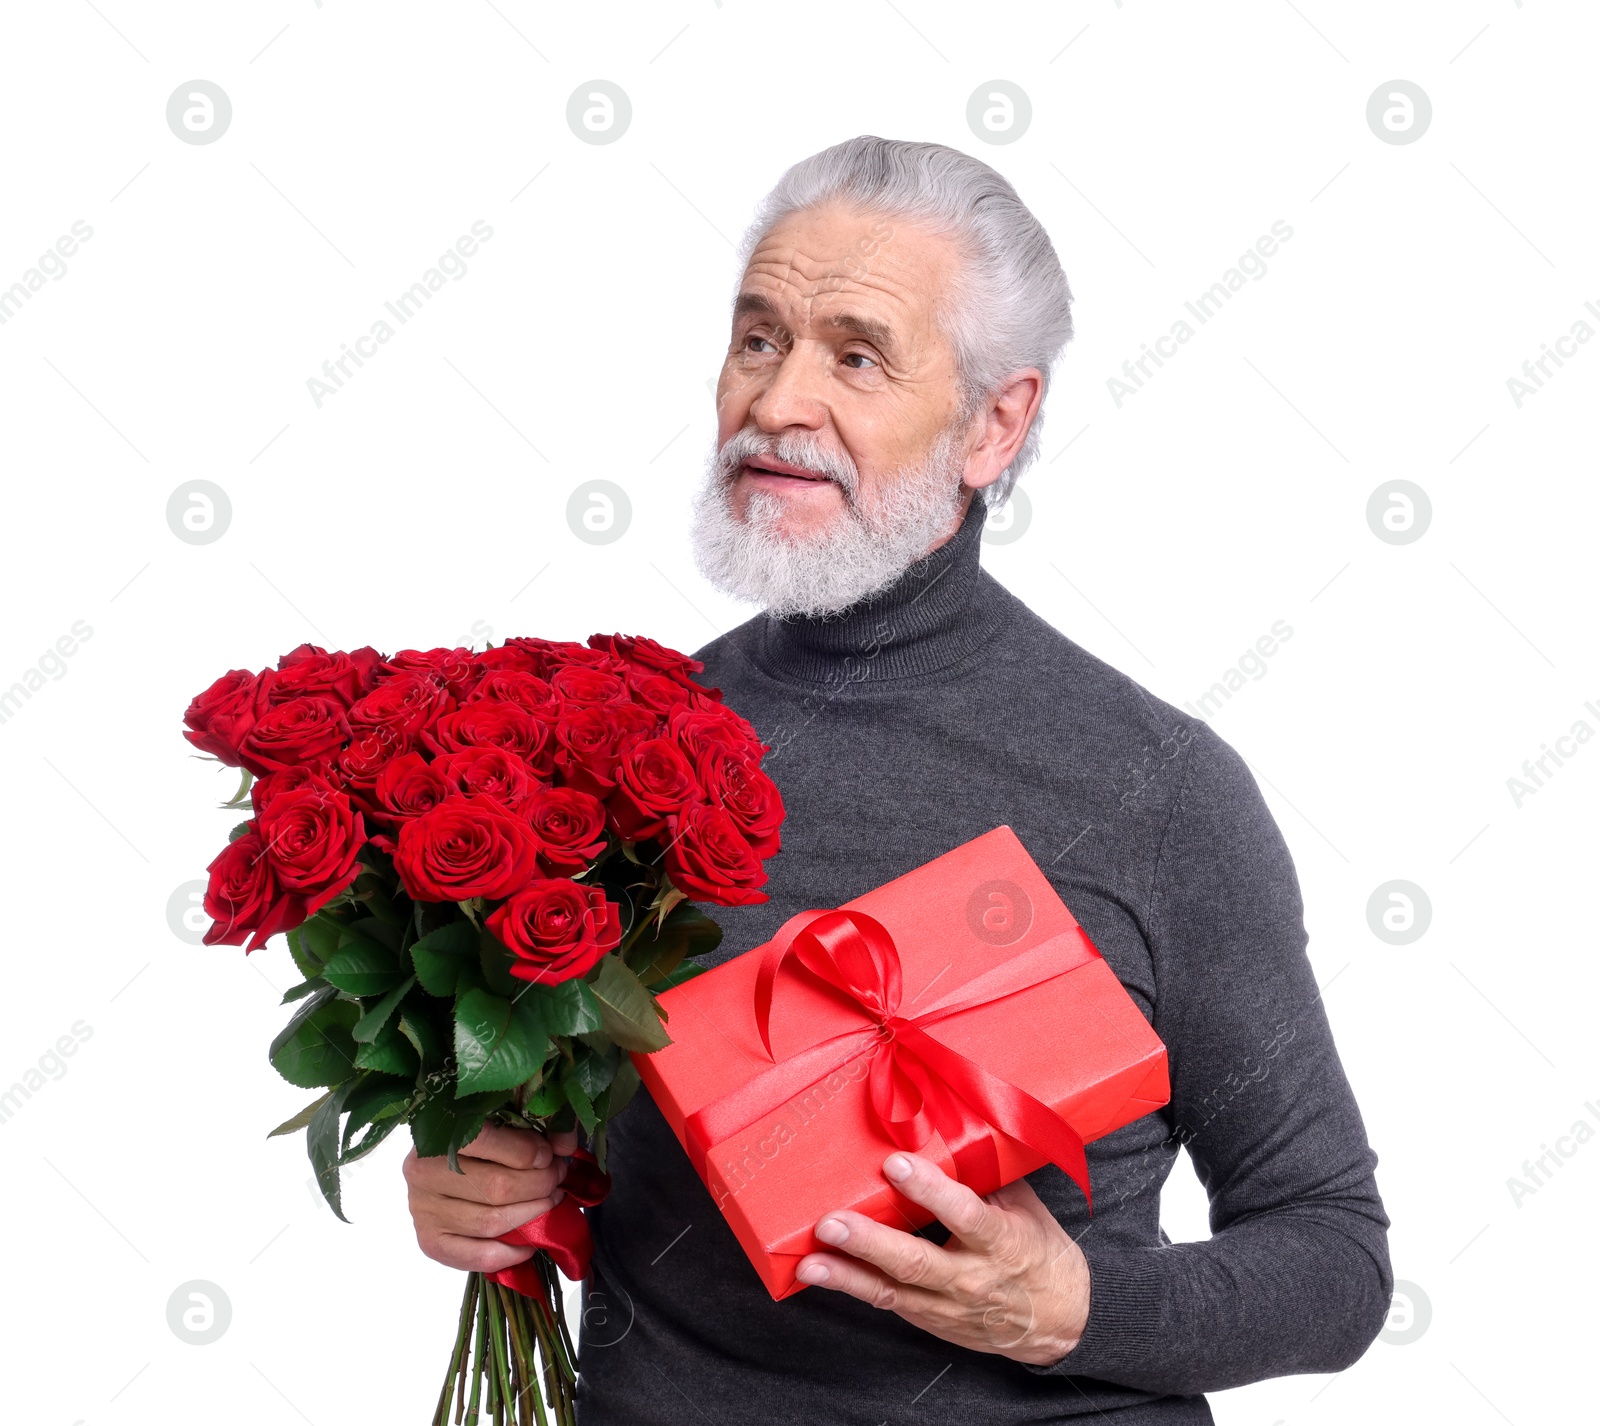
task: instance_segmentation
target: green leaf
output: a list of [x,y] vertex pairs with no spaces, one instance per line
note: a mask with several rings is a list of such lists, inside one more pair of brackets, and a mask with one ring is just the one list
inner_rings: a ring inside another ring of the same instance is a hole
[[652,987],[670,982],[670,977],[686,956],[700,955],[712,950],[720,943],[722,932],[718,924],[690,903],[678,902],[656,931],[645,930],[629,949],[626,958],[628,966],[637,973],[644,984]]
[[592,1132],[600,1122],[592,1102],[576,1074],[570,1069],[562,1074],[561,1087],[568,1101],[586,1132]]
[[324,988],[328,983],[320,977],[314,977],[292,987],[285,992],[280,1003],[287,1004],[301,999],[317,990]]
[[530,983],[520,984],[518,992],[521,999],[538,997],[545,1007],[544,1017],[552,1036],[578,1036],[601,1031],[602,1023],[599,1002],[590,986],[581,980],[574,979],[551,985]]
[[374,1040],[407,993],[416,982],[416,976],[409,976],[385,995],[378,1003],[364,1013],[352,1031],[353,1037],[357,1042],[370,1042]]
[[515,998],[527,983],[519,980],[510,974],[510,969],[516,962],[516,957],[485,925],[479,928],[479,961],[484,979],[490,989],[509,998]]
[[478,931],[472,924],[463,918],[457,918],[419,938],[411,948],[411,956],[420,983],[429,994],[442,997],[455,995],[461,966],[465,958],[478,954]]
[[688,941],[688,954],[701,955],[716,949],[722,939],[722,930],[718,923],[692,903],[684,902],[675,907],[666,919],[662,928],[663,934],[684,934]]
[[345,1146],[340,1155],[341,1168],[358,1161],[373,1151],[396,1129],[405,1121],[402,1117],[389,1116],[366,1126],[366,1133],[351,1147],[347,1133]]
[[393,951],[398,951],[400,939],[399,928],[369,914],[353,921],[346,929],[388,948]]
[[626,1049],[647,1052],[658,1050],[671,1043],[656,1011],[654,999],[618,956],[608,954],[599,963],[597,976],[591,988],[598,1003],[603,1030],[612,1041]]
[[[708,968],[694,961],[686,960],[667,975],[652,983],[651,989],[657,994],[674,987],[705,973]],[[663,1007],[661,1014],[666,1018],[666,1012]]]
[[454,1125],[454,1100],[442,1089],[427,1097],[411,1116],[410,1125],[414,1146],[420,1157],[437,1157],[446,1153]]
[[289,932],[287,936],[292,954],[299,969],[309,979],[320,975],[325,964],[335,954],[343,927],[334,919],[320,913]]
[[458,1111],[446,1151],[447,1160],[452,1171],[461,1172],[457,1159],[458,1154],[476,1138],[490,1113],[509,1101],[505,1092],[489,1092],[469,1097],[466,1101],[457,1100]]
[[373,918],[387,927],[398,931],[406,925],[407,917],[396,905],[388,893],[387,879],[373,871],[362,871],[358,876],[354,888],[357,899],[368,907]]
[[410,1120],[414,1145],[421,1157],[447,1156],[453,1161],[456,1153],[476,1136],[488,1114],[510,1101],[509,1092],[497,1091],[456,1099],[443,1089],[424,1100]]
[[528,1098],[525,1111],[532,1117],[544,1119],[554,1115],[566,1102],[565,1096],[558,1081],[551,1080],[540,1084]]
[[387,1024],[378,1033],[372,1042],[360,1046],[355,1057],[355,1064],[362,1069],[379,1071],[411,1079],[420,1071],[420,1056],[395,1024]]
[[405,974],[395,954],[385,946],[352,928],[347,928],[342,934],[338,950],[323,970],[323,978],[340,989],[357,996],[384,995],[405,979]]
[[457,1059],[458,1097],[487,1090],[509,1090],[532,1078],[541,1068],[551,1049],[542,1013],[543,1002],[527,994],[514,1002],[475,987],[457,997],[454,1041]]
[[347,1222],[340,1203],[339,1158],[339,1123],[345,1101],[362,1081],[353,1078],[335,1089],[313,1114],[307,1129],[307,1150],[320,1189],[336,1216]]
[[273,1041],[268,1052],[272,1063],[285,1080],[304,1088],[332,1087],[349,1079],[355,1072],[355,1045],[350,1032],[360,1013],[359,1006],[335,997],[337,993],[331,986],[310,996],[281,1033]]
[[641,1083],[640,1076],[631,1058],[625,1055],[612,1082],[596,1109],[606,1121],[615,1118],[630,1102]]
[[230,843],[236,841],[247,834],[251,830],[249,821],[248,820],[235,825],[230,831],[228,839]]
[[426,1070],[435,1071],[443,1066],[449,1052],[451,1031],[441,1024],[441,1018],[449,1015],[449,1006],[439,1006],[437,1013],[429,1003],[420,1003],[414,996],[403,1008],[399,1023],[400,1031],[418,1053]]
[[332,1096],[333,1091],[329,1090],[268,1133],[269,1138],[288,1134],[307,1127],[315,1111]]
[[[354,1162],[376,1148],[388,1134],[404,1120],[404,1112],[413,1091],[412,1084],[379,1074],[364,1076],[360,1088],[345,1101],[348,1114],[342,1139],[340,1158],[341,1166]],[[369,1132],[352,1147],[357,1131],[365,1125]]]
[[596,1099],[610,1084],[617,1071],[624,1052],[617,1046],[608,1044],[597,1049],[591,1045],[588,1052],[579,1052],[569,1066],[563,1070],[563,1077],[573,1076],[591,1101]]

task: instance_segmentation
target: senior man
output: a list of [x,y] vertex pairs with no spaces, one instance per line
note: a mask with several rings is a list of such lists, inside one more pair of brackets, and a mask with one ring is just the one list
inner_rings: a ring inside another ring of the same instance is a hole
[[[580,1408],[586,1426],[707,1423],[1041,1423],[1093,1415],[1121,1426],[1211,1421],[1203,1393],[1279,1374],[1337,1371],[1359,1358],[1385,1319],[1392,1283],[1374,1162],[1306,960],[1301,901],[1289,853],[1245,766],[1218,737],[1064,638],[979,568],[983,522],[1035,455],[1049,372],[1070,335],[1070,291],[1048,236],[1003,177],[945,147],[861,137],[796,164],[764,203],[749,238],[718,395],[719,437],[693,523],[696,558],[710,581],[766,610],[701,651],[706,675],[760,731],[789,810],[765,905],[718,913],[727,933],[713,964],[761,944],[796,910],[840,904],[1004,822],[1013,827],[1169,1048],[1172,1103],[1088,1147],[1095,1211],[1053,1165],[982,1200],[917,1155],[891,1154],[883,1171],[940,1223],[911,1235],[843,1210],[824,1217],[798,1275],[815,1289],[772,1303],[654,1103],[641,1094],[611,1129],[612,1196],[590,1215],[597,1247],[584,1324]],[[412,1206],[423,1250],[458,1268],[498,1268],[528,1256],[491,1238],[549,1208],[571,1144],[492,1129],[451,1174],[440,1160],[407,1160]],[[1160,1188],[1184,1146],[1210,1198],[1210,1240],[1173,1245],[1159,1227]]]

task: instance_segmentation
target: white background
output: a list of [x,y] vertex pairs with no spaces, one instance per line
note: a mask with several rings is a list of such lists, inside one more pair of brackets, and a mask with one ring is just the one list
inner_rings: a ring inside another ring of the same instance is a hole
[[[1585,1142],[1519,1204],[1507,1181],[1580,1120],[1600,1129],[1592,890],[1600,741],[1588,743],[1517,806],[1506,780],[1600,702],[1594,627],[1595,342],[1517,407],[1505,383],[1600,300],[1594,164],[1600,19],[1579,1],[983,4],[696,1],[622,5],[273,3],[245,6],[67,2],[6,10],[0,285],[15,282],[79,219],[94,236],[0,328],[5,503],[0,688],[84,619],[93,635],[0,729],[6,924],[0,1087],[81,1022],[93,1035],[0,1129],[6,1233],[6,1418],[34,1423],[423,1421],[431,1410],[456,1314],[459,1278],[415,1251],[397,1169],[403,1135],[348,1176],[349,1228],[312,1199],[301,1143],[262,1136],[306,1098],[266,1065],[288,954],[190,946],[169,928],[167,904],[224,842],[228,775],[187,756],[178,723],[187,699],[228,666],[262,667],[298,641],[386,647],[626,628],[690,649],[746,616],[699,581],[686,547],[687,504],[709,443],[738,232],[785,164],[859,131],[953,143],[998,165],[1050,230],[1076,292],[1078,331],[1051,396],[1026,533],[985,549],[987,567],[1059,628],[1175,704],[1195,699],[1278,619],[1294,634],[1214,719],[1256,770],[1302,875],[1315,969],[1377,1152],[1397,1274],[1432,1305],[1428,1328],[1402,1345],[1381,1340],[1345,1375],[1274,1380],[1212,1398],[1220,1423],[1573,1420],[1590,1336],[1598,1146]],[[1295,234],[1229,305],[1119,409],[1106,382],[1279,219]],[[494,238],[320,410],[305,384],[479,218]],[[573,488],[598,475],[629,492],[632,526],[605,548],[576,539],[563,513]],[[634,118],[615,144],[582,144],[565,122],[568,95],[598,76],[627,91]],[[1369,94],[1398,76],[1432,98],[1432,126],[1414,144],[1381,143],[1365,121]],[[216,143],[180,143],[164,119],[169,94],[195,77],[226,90],[234,118]],[[1023,87],[1034,118],[1016,143],[988,145],[966,123],[968,96],[996,77]],[[168,497],[197,477],[222,486],[233,508],[225,536],[197,547],[168,528]],[[1367,525],[1368,496],[1397,477],[1422,486],[1433,510],[1422,539],[1390,545]],[[167,1298],[191,1278],[225,1289],[233,1325],[206,1348],[168,1330]],[[1368,928],[1368,897],[1394,878],[1422,887],[1433,909],[1425,935],[1396,947]],[[1181,1166],[1163,1203],[1174,1238],[1205,1236],[1204,1197]]]

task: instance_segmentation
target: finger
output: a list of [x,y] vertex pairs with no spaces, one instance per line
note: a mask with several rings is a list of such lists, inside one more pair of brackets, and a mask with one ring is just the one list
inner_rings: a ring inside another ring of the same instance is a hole
[[576,1150],[578,1146],[578,1136],[576,1130],[570,1130],[549,1135],[549,1142],[554,1153],[559,1156],[570,1157]]
[[987,1251],[995,1247],[1009,1231],[1004,1212],[987,1203],[970,1189],[951,1178],[929,1160],[907,1153],[894,1153],[885,1160],[882,1171],[901,1194],[929,1210],[965,1245],[980,1251]]
[[875,1267],[894,1282],[939,1291],[955,1277],[955,1267],[945,1250],[920,1237],[886,1226],[853,1211],[841,1210],[820,1220],[815,1231],[819,1241]]
[[985,1197],[984,1202],[1005,1212],[1018,1213],[1034,1219],[1049,1218],[1053,1221],[1053,1216],[1026,1179],[1019,1179],[1011,1184],[1006,1185]]
[[464,1155],[459,1158],[460,1172],[452,1172],[443,1158],[407,1159],[402,1170],[414,1197],[505,1206],[550,1197],[564,1176],[566,1162],[558,1160],[543,1168],[523,1170],[508,1168],[501,1164]]
[[549,1212],[558,1200],[553,1197],[523,1203],[494,1205],[455,1200],[436,1200],[413,1205],[413,1217],[419,1227],[467,1238],[492,1240],[511,1232]]
[[535,1254],[535,1249],[504,1244],[492,1239],[479,1239],[442,1232],[430,1236],[425,1242],[419,1233],[419,1241],[425,1254],[435,1260],[462,1271],[493,1272],[525,1262]]
[[544,1168],[552,1162],[554,1152],[549,1141],[536,1131],[510,1128],[500,1125],[486,1124],[477,1137],[462,1149],[458,1159],[464,1155],[522,1170]]
[[844,1293],[877,1308],[907,1314],[931,1311],[937,1302],[935,1296],[919,1288],[895,1281],[869,1265],[830,1253],[815,1253],[804,1256],[797,1268],[797,1281]]

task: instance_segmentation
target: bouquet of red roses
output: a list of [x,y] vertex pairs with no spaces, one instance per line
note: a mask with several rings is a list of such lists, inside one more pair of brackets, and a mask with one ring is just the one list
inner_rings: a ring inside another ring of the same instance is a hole
[[737,905],[765,901],[763,860],[778,851],[783,802],[759,764],[766,750],[750,725],[692,677],[703,665],[645,638],[595,635],[584,645],[523,637],[492,648],[332,652],[304,644],[264,671],[230,670],[191,702],[184,719],[191,744],[244,774],[228,807],[251,811],[209,867],[206,943],[259,947],[282,931],[304,979],[284,996],[299,1007],[269,1050],[273,1065],[290,1083],[324,1092],[273,1134],[302,1129],[322,1193],[340,1218],[339,1171],[408,1123],[419,1155],[455,1157],[489,1121],[551,1132],[581,1129],[591,1145],[572,1162],[561,1205],[506,1239],[539,1247],[530,1262],[495,1274],[470,1274],[451,1362],[434,1423],[488,1411],[497,1425],[546,1421],[540,1386],[557,1423],[572,1423],[576,1364],[555,1269],[581,1279],[591,1246],[580,1207],[604,1196],[605,1129],[640,1083],[628,1054],[669,1044],[655,994],[700,971],[686,956],[714,948],[722,933],[692,902]]

